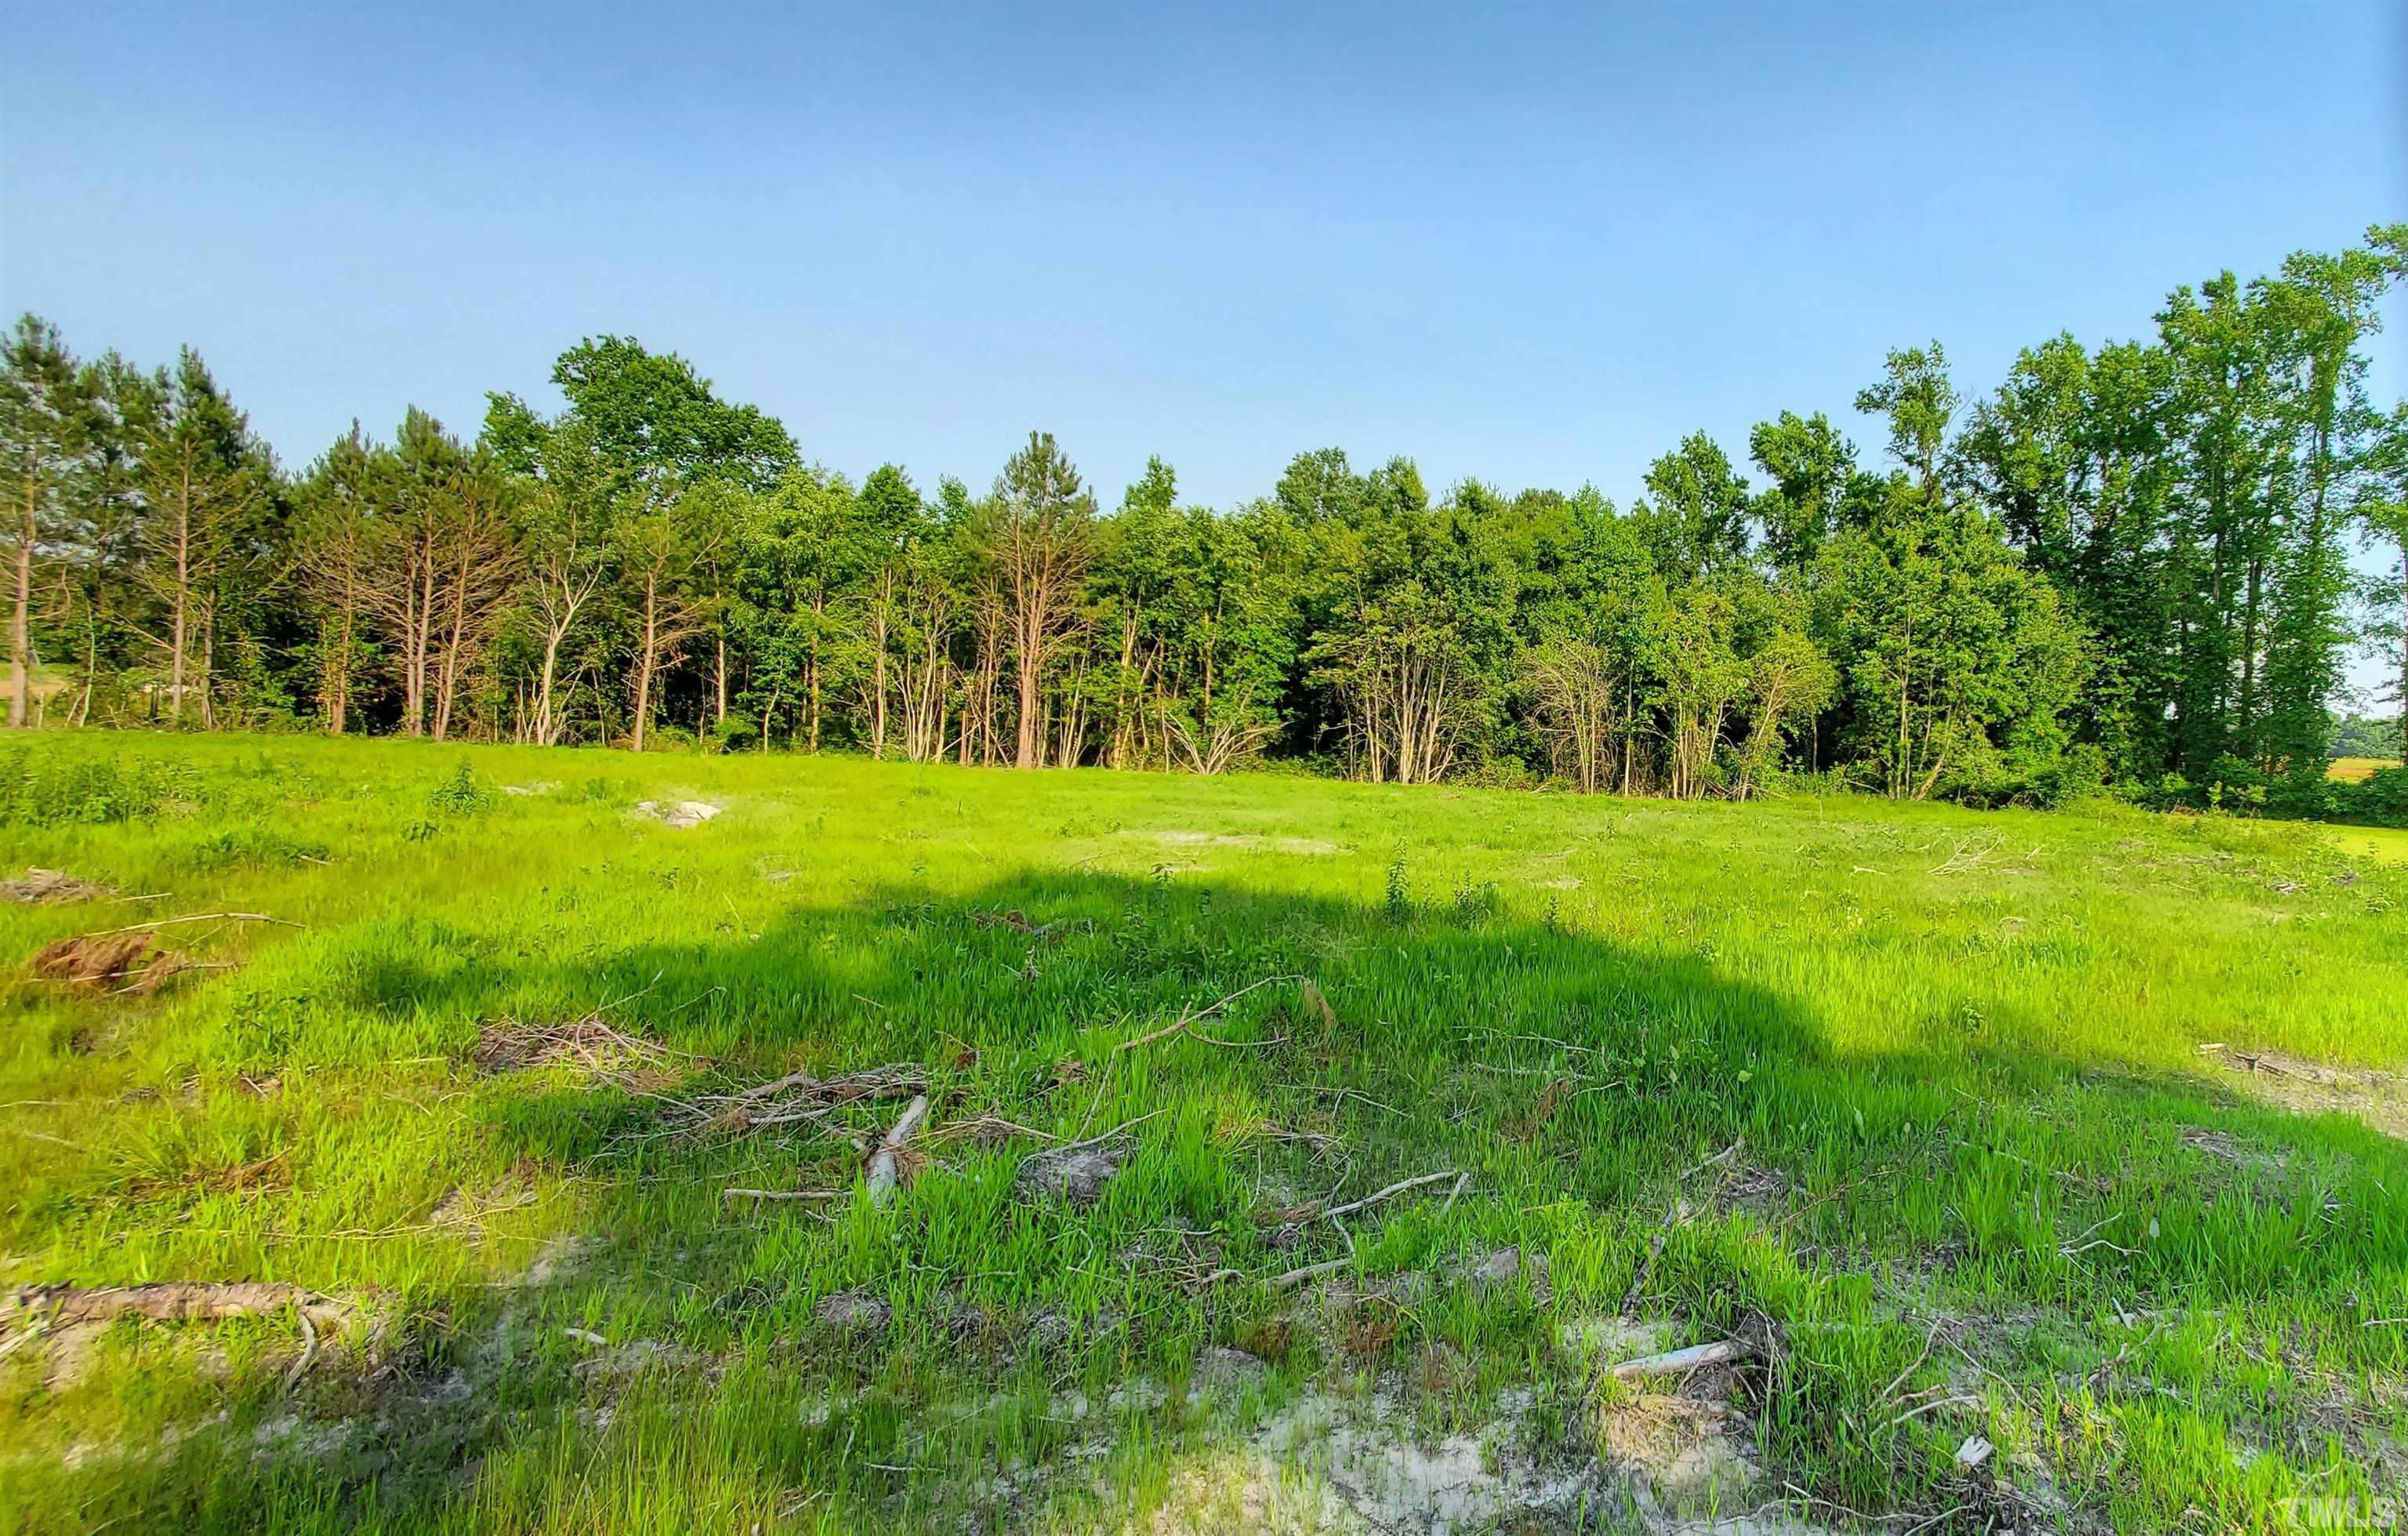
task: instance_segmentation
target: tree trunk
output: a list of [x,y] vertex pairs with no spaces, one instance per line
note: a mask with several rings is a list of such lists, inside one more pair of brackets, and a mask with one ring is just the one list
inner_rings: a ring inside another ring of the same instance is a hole
[[32,560],[37,534],[38,477],[30,471],[25,478],[22,524],[14,564],[14,602],[10,630],[10,685],[7,722],[10,727],[22,727],[26,724],[30,694],[30,615]]
[[547,624],[537,708],[536,735],[537,744],[546,746],[554,744],[553,707],[557,655],[565,632]]
[[212,705],[212,694],[214,646],[214,603],[204,605],[200,617],[200,638],[197,691],[199,695],[202,728],[208,731],[216,727]]
[[327,663],[326,684],[324,699],[327,735],[337,737],[343,736],[346,725],[350,682],[349,670],[352,642],[353,615],[348,590],[330,643],[333,653]]
[[172,607],[170,696],[170,720],[180,725],[183,711],[190,580],[191,526],[190,507],[191,484],[188,470],[181,479],[177,516],[176,579]]
[[634,702],[634,716],[632,727],[632,751],[640,754],[644,748],[650,708],[650,691],[654,672],[657,611],[656,581],[648,575],[645,583],[645,596]]
[[1039,686],[1042,658],[1030,612],[1025,608],[1018,620],[1016,671],[1018,711],[1014,767],[1022,770],[1038,767]]
[[2253,555],[2248,564],[2243,628],[2243,671],[2236,720],[2242,735],[2238,744],[2243,756],[2251,763],[2262,766],[2259,747],[2255,729],[2258,640],[2263,576],[2263,561]]
[[434,739],[440,741],[448,739],[465,631],[465,620],[470,573],[469,569],[471,542],[464,537],[460,567],[457,572],[449,632],[444,650],[436,707]]

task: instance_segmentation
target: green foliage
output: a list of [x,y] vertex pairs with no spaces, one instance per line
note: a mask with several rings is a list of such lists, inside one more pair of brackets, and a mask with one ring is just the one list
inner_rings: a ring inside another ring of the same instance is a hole
[[464,759],[455,765],[453,772],[428,793],[426,804],[431,814],[461,816],[479,814],[490,809],[495,798],[494,793],[478,779],[469,762]]
[[1640,470],[1638,500],[1469,479],[1436,494],[1404,455],[1363,471],[1338,447],[1297,453],[1264,496],[1222,510],[1182,505],[1173,467],[1156,456],[1107,513],[1054,436],[1033,431],[983,495],[882,464],[859,480],[808,461],[781,423],[721,395],[689,361],[616,334],[586,338],[555,360],[556,412],[496,393],[473,446],[412,408],[388,447],[355,427],[288,479],[196,354],[150,374],[112,356],[79,365],[51,327],[25,316],[0,360],[0,474],[10,478],[8,536],[32,565],[10,708],[24,718],[608,744],[848,750],[925,762],[1341,773],[1379,782],[1560,783],[1581,792],[1752,799],[1809,780],[1985,806],[2062,803],[2106,784],[2129,798],[2162,798],[2166,784],[2270,815],[2341,814],[2354,797],[2318,787],[2350,647],[2397,662],[2384,692],[2408,692],[2408,417],[2370,399],[2366,351],[2408,250],[2408,229],[2378,225],[2358,247],[2175,289],[2143,339],[2093,346],[2063,334],[2024,351],[1993,392],[1961,395],[1940,343],[1894,351],[1855,404],[1884,421],[1887,464],[1871,467],[1825,413],[1784,409],[1749,431],[1744,460],[1696,432]]
[[100,825],[153,820],[166,814],[194,810],[205,803],[203,785],[191,765],[170,758],[145,756],[131,758],[21,749],[0,754],[0,824],[32,826]]

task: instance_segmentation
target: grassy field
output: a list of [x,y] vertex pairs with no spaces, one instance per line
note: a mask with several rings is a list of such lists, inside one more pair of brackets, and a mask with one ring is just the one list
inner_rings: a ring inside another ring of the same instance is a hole
[[2360,782],[2372,777],[2377,770],[2400,767],[2399,759],[2367,757],[2341,757],[2334,760],[2328,768],[2328,778],[2347,782]]
[[[95,734],[0,747],[0,865],[60,870],[108,889],[0,909],[9,975],[0,1061],[8,1314],[0,1362],[0,1529],[395,1531],[2292,1529],[2286,1499],[2366,1500],[2408,1480],[2408,868],[2348,836],[2214,818],[1969,812],[1839,798],[1699,806],[1291,780],[981,772],[857,762]],[[290,1282],[324,1299],[213,1321],[75,1323],[40,1284]],[[931,1108],[889,1204],[867,1192],[864,1154],[923,1085]],[[55,941],[150,921],[88,983],[49,979],[26,963]],[[1727,1340],[1742,1357],[1684,1375],[1615,1375],[1631,1357]]]

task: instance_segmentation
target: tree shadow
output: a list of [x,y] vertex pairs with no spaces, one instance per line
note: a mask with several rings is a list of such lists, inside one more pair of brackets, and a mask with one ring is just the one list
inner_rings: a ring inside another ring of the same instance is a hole
[[[1770,1321],[1794,1337],[1844,1320],[1860,1340],[1821,1365],[1796,1365],[1760,1428],[1774,1461],[1836,1496],[1913,1472],[1873,1469],[1846,1411],[1908,1361],[1936,1304],[2096,1312],[2408,1291],[2408,1213],[2384,1192],[2408,1176],[2400,1147],[2347,1122],[2282,1119],[2186,1081],[2132,1081],[1986,1037],[1867,1056],[1836,1050],[1819,1012],[1681,950],[1639,948],[1498,913],[1485,892],[1381,908],[1182,876],[1147,880],[1073,870],[1000,874],[969,893],[899,883],[842,906],[796,906],[699,944],[631,943],[596,963],[366,961],[349,985],[371,1005],[509,1016],[543,998],[615,999],[608,1022],[676,1055],[617,1077],[575,1061],[493,1075],[457,1065],[485,1196],[531,1180],[563,1191],[566,1217],[525,1218],[541,1263],[496,1265],[498,1285],[418,1295],[385,1374],[306,1381],[292,1401],[265,1371],[230,1398],[252,1441],[59,1478],[86,1517],[219,1529],[577,1525],[676,1527],[866,1518],[904,1526],[980,1507],[993,1464],[1056,1464],[1096,1431],[1055,1412],[1065,1391],[1101,1400],[1134,1379],[1170,1386],[1126,1416],[1134,1444],[1182,1443],[1185,1384],[1201,1349],[1238,1343],[1287,1380],[1461,1361],[1429,1411],[1469,1416],[1498,1380],[1573,1375],[1553,1343],[1557,1320],[1636,1306],[1711,1336]],[[673,1107],[796,1071],[829,1074],[894,1062],[925,1069],[933,1125],[891,1210],[860,1192],[861,1150],[896,1106],[867,1100],[788,1127],[693,1128]],[[1123,1127],[1127,1156],[1092,1206],[1016,1193],[1013,1174],[1031,1151]],[[255,1437],[294,1412],[340,1432],[308,1455]],[[1339,1223],[1315,1213],[1445,1170],[1443,1179]],[[1333,1263],[1328,1287],[1268,1288],[1269,1275]],[[1464,1284],[1474,1261],[1510,1250],[1507,1285]],[[2257,1160],[2186,1138],[2200,1127],[2268,1151]],[[1007,1497],[987,1512],[1001,1529],[1029,1514]],[[730,1187],[837,1197],[760,1202]]]

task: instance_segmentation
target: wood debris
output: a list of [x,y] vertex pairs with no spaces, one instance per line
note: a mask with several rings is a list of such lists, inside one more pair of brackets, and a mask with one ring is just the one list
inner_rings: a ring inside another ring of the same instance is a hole
[[36,975],[89,991],[153,993],[178,973],[194,967],[188,956],[159,945],[155,933],[145,928],[63,939],[47,945],[32,957],[31,968]]
[[614,1028],[594,1014],[566,1024],[546,1025],[507,1021],[487,1025],[470,1056],[480,1073],[493,1075],[561,1065],[578,1066],[592,1082],[607,1082],[629,1090],[651,1090],[670,1081],[669,1059],[683,1055],[652,1041]]
[[708,1094],[670,1104],[664,1115],[674,1127],[697,1134],[706,1132],[739,1136],[776,1127],[813,1123],[829,1129],[833,1111],[846,1104],[910,1098],[926,1093],[929,1084],[927,1071],[917,1063],[896,1063],[822,1079],[803,1070],[730,1093]]

